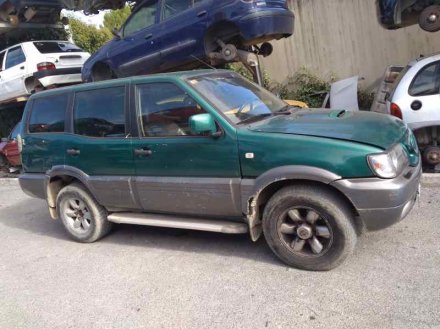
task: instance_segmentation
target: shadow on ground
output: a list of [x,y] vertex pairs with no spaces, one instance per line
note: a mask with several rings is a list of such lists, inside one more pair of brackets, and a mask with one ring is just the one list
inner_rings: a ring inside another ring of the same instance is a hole
[[[264,239],[260,239],[257,243],[253,243],[247,235],[229,235],[216,233],[153,227],[130,225],[114,225],[111,233],[98,243],[121,245],[122,248],[132,246],[145,248],[146,252],[150,249],[162,249],[188,252],[218,254],[216,255],[238,257],[281,266],[285,266],[271,252]],[[64,241],[70,240],[62,225],[61,221],[50,219],[46,203],[40,200],[28,199],[11,206],[0,208],[0,223],[12,228],[26,231],[30,233]]]

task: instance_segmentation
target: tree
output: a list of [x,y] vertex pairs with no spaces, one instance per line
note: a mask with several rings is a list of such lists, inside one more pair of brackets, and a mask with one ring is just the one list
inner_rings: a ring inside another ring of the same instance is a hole
[[73,41],[78,46],[84,50],[88,52],[92,53],[96,52],[99,48],[112,39],[112,35],[110,31],[106,28],[97,28],[94,26],[85,23],[77,19],[71,17],[69,18],[70,24],[70,29]]
[[123,24],[131,13],[131,7],[127,5],[124,8],[116,10],[113,10],[109,12],[104,15],[104,22],[103,20],[104,27],[110,31],[112,31],[113,28],[120,29]]

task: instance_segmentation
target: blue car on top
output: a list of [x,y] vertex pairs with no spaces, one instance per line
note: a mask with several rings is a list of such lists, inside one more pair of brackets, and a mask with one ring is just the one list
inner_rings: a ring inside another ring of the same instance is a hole
[[[230,49],[248,50],[253,46],[272,40],[287,37],[293,34],[294,14],[288,8],[286,0],[171,0],[146,0],[137,4],[130,16],[118,32],[114,32],[115,37],[90,57],[83,67],[82,76],[85,82],[97,81],[129,76],[194,68],[202,65],[202,61],[209,61],[209,55],[215,52],[224,54],[223,62],[229,62]],[[215,64],[219,64],[218,57]]]
[[376,0],[377,8],[377,12],[380,24],[387,29],[396,29],[413,25],[418,23],[423,30],[430,32],[436,32],[440,30],[440,0]]

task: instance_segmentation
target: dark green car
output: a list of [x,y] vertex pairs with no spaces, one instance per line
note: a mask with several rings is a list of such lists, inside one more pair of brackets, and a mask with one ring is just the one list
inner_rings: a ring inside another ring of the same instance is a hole
[[47,199],[51,217],[60,218],[70,236],[81,242],[94,242],[109,233],[112,223],[119,223],[191,229],[234,234],[248,232],[255,242],[263,232],[269,245],[277,256],[289,265],[310,270],[326,270],[336,267],[353,251],[358,235],[364,230],[377,230],[385,228],[403,219],[411,210],[417,197],[421,172],[418,149],[413,135],[401,120],[380,114],[339,110],[303,110],[291,107],[267,91],[231,72],[208,70],[140,77],[77,86],[43,92],[33,95],[26,106],[21,134],[23,174],[20,178],[21,189],[32,196]]

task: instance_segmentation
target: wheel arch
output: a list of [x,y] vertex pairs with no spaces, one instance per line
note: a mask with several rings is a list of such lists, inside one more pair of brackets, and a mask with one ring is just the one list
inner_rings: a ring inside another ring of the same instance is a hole
[[88,176],[84,173],[76,168],[63,166],[53,168],[47,172],[48,178],[46,188],[47,201],[48,203],[50,214],[53,219],[57,219],[58,217],[56,210],[56,203],[57,197],[62,188],[66,186],[76,182],[82,185],[94,196],[93,190],[88,182]]
[[[261,234],[262,215],[265,207],[270,198],[279,190],[287,186],[305,184],[314,186],[331,191],[340,197],[348,205],[354,216],[358,216],[358,212],[349,197],[335,187],[329,184],[335,181],[341,179],[341,177],[329,171],[317,167],[301,166],[286,166],[273,169],[267,172],[256,179],[251,194],[247,197],[246,208],[244,210],[247,215],[248,222],[252,240],[256,241]],[[363,230],[361,220],[355,222],[356,228],[359,234]]]
[[[107,80],[108,76],[104,75],[108,72],[110,72],[110,79],[117,77],[117,75],[111,64],[105,61],[100,60],[96,62],[95,62],[90,69],[90,78],[94,81],[98,81]],[[99,80],[95,80],[95,75],[99,75]]]
[[219,36],[224,42],[227,42],[229,38],[232,38],[240,34],[240,30],[237,24],[231,21],[227,20],[222,20],[212,24],[207,30],[204,37],[205,53],[208,54],[216,50],[218,46],[215,41]]

